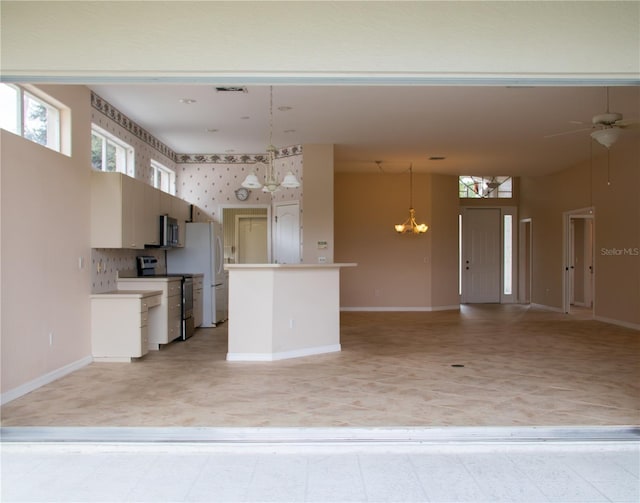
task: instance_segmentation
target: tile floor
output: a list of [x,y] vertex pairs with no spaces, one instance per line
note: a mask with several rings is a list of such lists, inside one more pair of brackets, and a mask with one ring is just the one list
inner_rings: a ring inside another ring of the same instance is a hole
[[558,442],[554,443],[402,444],[264,445],[212,446],[166,445],[6,444],[2,446],[2,502],[183,502],[274,502],[486,502],[603,502],[636,503],[640,500],[640,442],[599,442],[578,444]]
[[215,329],[201,329],[188,341],[174,343],[133,363],[94,363],[5,405],[0,410],[2,426],[150,426],[287,427],[476,426],[640,425],[640,336],[639,331],[520,305],[479,305],[456,311],[424,313],[344,312],[341,316],[341,352],[276,362],[226,362],[226,323]]

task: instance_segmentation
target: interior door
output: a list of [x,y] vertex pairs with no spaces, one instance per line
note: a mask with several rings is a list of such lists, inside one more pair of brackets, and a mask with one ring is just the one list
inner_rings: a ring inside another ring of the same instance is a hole
[[463,213],[462,258],[462,303],[500,303],[501,268],[501,233],[500,228],[501,211],[497,208],[466,208]]
[[275,263],[290,264],[300,263],[300,236],[299,213],[299,203],[281,205],[275,206],[275,218],[274,255]]
[[255,264],[268,262],[267,233],[267,218],[264,216],[246,216],[236,215],[236,244],[237,262],[242,264],[251,263]]

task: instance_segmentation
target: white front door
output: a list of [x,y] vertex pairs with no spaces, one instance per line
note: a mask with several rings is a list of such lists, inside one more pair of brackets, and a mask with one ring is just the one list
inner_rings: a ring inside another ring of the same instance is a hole
[[462,303],[497,303],[501,302],[500,293],[501,267],[501,210],[497,208],[466,208],[463,213],[462,222]]
[[300,263],[300,235],[299,212],[299,203],[284,204],[275,206],[274,239],[274,259],[275,263],[288,264],[293,264]]

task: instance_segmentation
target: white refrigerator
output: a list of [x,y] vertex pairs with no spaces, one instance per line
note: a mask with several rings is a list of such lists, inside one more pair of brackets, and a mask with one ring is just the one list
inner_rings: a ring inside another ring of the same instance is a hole
[[203,327],[214,327],[218,323],[226,320],[228,316],[228,288],[224,266],[222,225],[216,222],[208,222],[204,223],[186,223],[185,236],[185,247],[169,249],[166,256],[168,274],[192,274],[199,273],[204,274],[203,281]]

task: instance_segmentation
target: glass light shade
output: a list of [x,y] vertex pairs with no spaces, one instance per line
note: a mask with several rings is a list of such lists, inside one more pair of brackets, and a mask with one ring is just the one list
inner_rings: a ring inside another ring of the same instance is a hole
[[616,127],[607,128],[598,130],[591,133],[591,137],[607,148],[609,148],[616,142],[619,137],[620,130]]
[[296,188],[300,187],[300,183],[292,172],[293,171],[288,171],[281,184],[282,187],[287,188]]
[[253,172],[248,175],[242,183],[241,186],[245,188],[252,189],[258,189],[262,187],[262,185],[259,181],[255,173]]
[[404,224],[396,224],[395,227],[396,232],[400,233],[404,232],[404,228],[405,228]]

